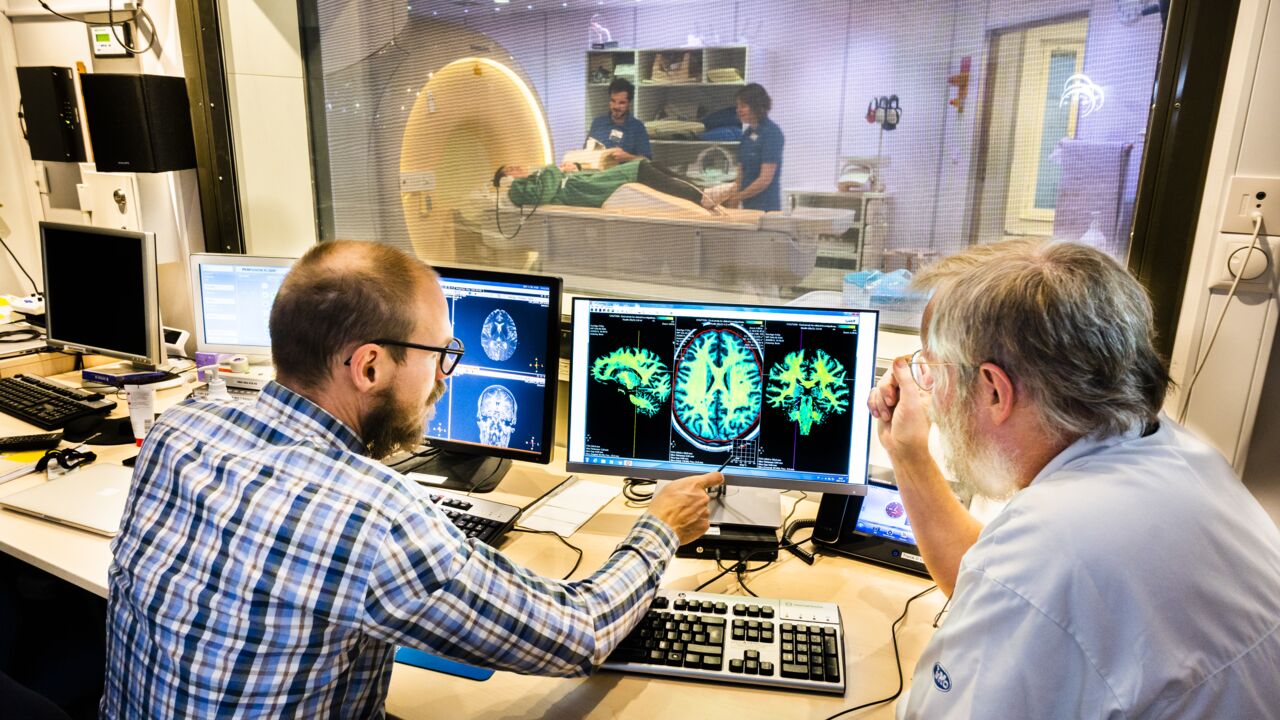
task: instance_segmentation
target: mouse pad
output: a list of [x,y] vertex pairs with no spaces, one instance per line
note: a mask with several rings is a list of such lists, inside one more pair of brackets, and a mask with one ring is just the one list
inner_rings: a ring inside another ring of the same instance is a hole
[[420,650],[404,647],[398,647],[395,656],[396,662],[469,679],[480,681],[486,680],[494,674],[494,670],[481,668],[450,660]]

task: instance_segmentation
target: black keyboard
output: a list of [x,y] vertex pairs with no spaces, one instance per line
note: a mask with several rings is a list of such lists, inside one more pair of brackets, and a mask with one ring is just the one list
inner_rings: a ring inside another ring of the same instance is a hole
[[0,379],[0,412],[4,413],[46,430],[58,429],[81,417],[104,414],[116,407],[117,402],[104,398],[101,394],[61,385],[32,375],[19,375]]
[[430,489],[429,496],[465,535],[494,546],[511,528],[522,510],[518,507],[443,489]]
[[647,615],[607,659],[602,669],[841,694],[845,691],[845,655],[843,630],[839,607],[833,603],[760,598],[660,589]]

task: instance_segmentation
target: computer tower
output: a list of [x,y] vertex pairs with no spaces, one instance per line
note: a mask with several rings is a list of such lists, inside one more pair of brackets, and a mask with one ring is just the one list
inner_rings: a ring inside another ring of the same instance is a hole
[[32,160],[67,162],[83,162],[86,156],[73,72],[72,68],[51,66],[17,67],[21,98],[23,122]]
[[154,75],[93,73],[82,76],[81,83],[84,96],[87,123],[98,171],[123,172],[159,172],[192,168],[196,165],[191,119],[184,78]]

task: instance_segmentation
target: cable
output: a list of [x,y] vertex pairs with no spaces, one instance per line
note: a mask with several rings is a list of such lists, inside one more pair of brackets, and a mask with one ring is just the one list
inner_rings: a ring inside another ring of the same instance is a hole
[[534,534],[552,535],[556,538],[563,544],[575,552],[577,557],[572,567],[561,579],[566,580],[574,574],[579,567],[583,557],[583,553],[582,549],[570,543],[556,532],[548,530],[536,530],[514,527],[512,531]]
[[[784,550],[790,550],[803,543],[810,542],[812,538],[806,538],[796,541],[789,541],[790,534],[799,527],[800,520],[793,527],[787,524],[797,511],[799,504],[807,498],[807,492],[801,491],[801,495],[796,500],[787,516],[783,520],[783,540],[775,547],[758,549],[750,552],[735,561],[732,565],[725,567],[719,549],[717,549],[715,560],[719,573],[697,587],[694,591],[700,591],[719,579],[730,573],[734,573],[739,586],[751,596],[760,597],[746,584],[746,576],[751,573],[762,571],[776,562],[776,554]],[[775,559],[764,560],[760,566],[752,568],[748,565],[754,557],[767,553],[775,553]]]
[[513,233],[508,236],[502,228],[500,208],[501,190],[500,184],[496,186],[495,195],[495,220],[499,234],[506,240],[512,240],[519,234],[527,220],[533,217],[541,205],[544,192],[543,179],[546,175],[545,168],[536,173],[533,177],[537,187],[537,201],[526,216],[523,212],[523,205],[517,205],[517,211],[520,216],[519,224]]
[[[1203,355],[1200,359],[1184,394],[1181,409],[1178,420],[1179,424],[1183,424],[1187,416],[1194,387],[1207,362],[1230,305],[1242,277],[1241,273],[1236,273]],[[1254,228],[1250,244],[1246,253],[1246,258],[1251,256],[1254,250],[1258,248],[1259,237],[1263,219],[1261,213],[1254,211],[1251,216],[1254,222]],[[1264,251],[1264,255],[1270,255]]]
[[44,337],[44,333],[33,327],[0,331],[0,344],[10,344],[34,341]]
[[836,713],[827,717],[826,720],[831,720],[856,711],[895,700],[901,695],[904,685],[904,679],[902,669],[901,659],[897,636],[898,625],[906,618],[911,604],[917,599],[937,589],[936,584],[918,593],[907,600],[901,613],[891,626],[891,633],[899,682],[897,690],[891,695],[885,698],[862,704]]
[[[651,479],[627,477],[623,482],[623,495],[629,507],[641,507],[650,502],[654,496],[656,481]],[[638,488],[651,488],[646,492]]]
[[33,287],[33,294],[42,296],[39,289],[31,275],[29,274],[8,245],[1,237],[0,239],[0,243],[26,277]]
[[[157,35],[154,22],[150,15],[142,8],[143,0],[137,0],[134,9],[128,19],[115,21],[114,0],[108,0],[108,6],[107,10],[109,27],[115,40],[129,52],[135,55],[144,54],[152,49]],[[149,29],[150,40],[145,48],[137,48],[124,41],[118,33],[117,27],[133,23],[138,27],[141,36],[142,25],[139,21],[139,17],[144,18]],[[90,26],[97,26],[103,24],[69,16],[55,11],[43,0],[37,0],[40,6],[50,13],[60,18]]]

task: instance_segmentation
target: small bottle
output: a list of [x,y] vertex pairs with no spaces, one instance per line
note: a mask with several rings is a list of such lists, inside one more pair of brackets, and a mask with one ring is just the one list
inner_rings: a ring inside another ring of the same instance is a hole
[[215,373],[207,383],[207,389],[206,398],[212,400],[227,400],[231,399],[225,381],[220,375]]

